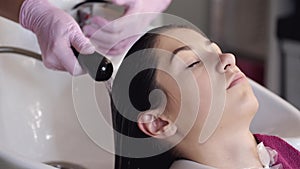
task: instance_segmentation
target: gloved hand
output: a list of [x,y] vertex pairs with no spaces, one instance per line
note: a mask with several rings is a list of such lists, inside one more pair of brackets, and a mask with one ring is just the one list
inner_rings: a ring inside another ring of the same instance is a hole
[[[83,71],[79,65],[77,60],[74,55],[70,47],[72,45],[75,49],[81,53],[86,54],[92,54],[95,50],[94,46],[90,43],[89,39],[85,37],[76,21],[68,14],[62,10],[56,7],[51,4],[46,0],[25,0],[22,5],[20,10],[19,19],[20,24],[25,28],[30,30],[36,34],[40,47],[42,54],[43,62],[46,67],[51,69],[68,71],[71,75],[78,75],[83,73]],[[75,70],[75,64],[78,65]]]
[[[157,14],[148,14],[144,15],[143,13],[152,12],[158,13],[163,11],[167,8],[171,1],[172,0],[111,0],[111,2],[117,5],[123,6],[126,9],[120,20],[112,21],[114,22],[109,21],[102,17],[98,16],[93,16],[90,20],[90,24],[84,26],[83,31],[86,36],[89,37],[98,50],[110,55],[118,55],[124,52],[135,40],[137,36],[129,37],[127,35],[136,35],[146,28],[151,22]],[[140,18],[138,13],[141,13]],[[133,15],[133,17],[129,17]]]

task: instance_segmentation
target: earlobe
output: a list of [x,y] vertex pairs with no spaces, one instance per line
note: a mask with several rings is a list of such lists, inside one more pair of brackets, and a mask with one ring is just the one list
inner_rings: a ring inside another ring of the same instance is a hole
[[177,130],[177,128],[175,124],[171,121],[167,119],[162,116],[156,117],[155,114],[149,113],[141,113],[138,118],[138,125],[139,129],[145,133],[147,135],[157,138],[164,138],[169,137],[175,134]]

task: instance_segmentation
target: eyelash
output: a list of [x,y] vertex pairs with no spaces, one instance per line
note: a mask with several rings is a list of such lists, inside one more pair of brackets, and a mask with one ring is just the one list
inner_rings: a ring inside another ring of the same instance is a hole
[[189,65],[188,68],[191,68],[200,63],[202,62],[198,60],[199,61],[196,61]]

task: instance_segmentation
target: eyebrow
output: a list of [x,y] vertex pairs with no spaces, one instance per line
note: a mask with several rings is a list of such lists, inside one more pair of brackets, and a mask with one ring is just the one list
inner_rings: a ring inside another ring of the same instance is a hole
[[172,52],[172,55],[170,59],[170,61],[171,63],[175,55],[182,51],[189,50],[193,50],[188,46],[184,46],[180,47],[176,49]]

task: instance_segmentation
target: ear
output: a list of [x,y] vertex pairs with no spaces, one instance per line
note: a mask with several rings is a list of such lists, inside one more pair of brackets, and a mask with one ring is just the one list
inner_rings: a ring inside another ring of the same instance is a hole
[[176,134],[177,128],[175,124],[170,120],[165,117],[166,116],[161,115],[157,116],[155,112],[155,111],[150,110],[152,111],[143,112],[139,115],[137,123],[140,130],[144,132],[145,134],[155,138],[166,138]]

